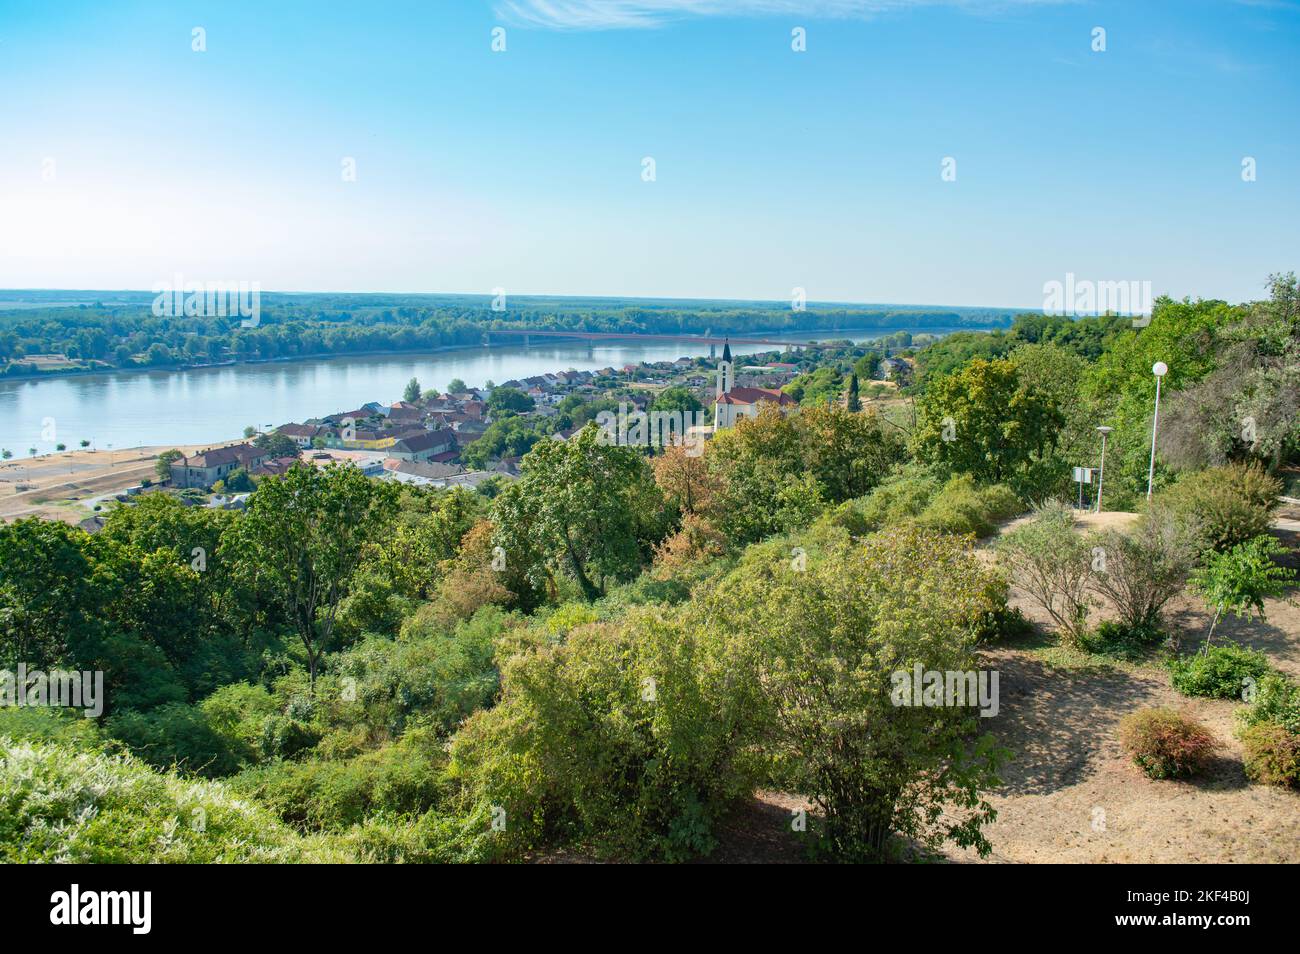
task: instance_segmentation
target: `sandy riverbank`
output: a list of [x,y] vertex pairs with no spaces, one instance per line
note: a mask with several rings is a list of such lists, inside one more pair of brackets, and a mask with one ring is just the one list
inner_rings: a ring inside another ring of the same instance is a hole
[[14,459],[0,463],[0,520],[11,521],[22,517],[35,516],[76,524],[93,513],[88,504],[95,499],[119,493],[145,479],[156,479],[155,467],[158,454],[173,447],[187,454],[211,447],[234,443],[240,439],[200,445],[163,445],[107,450],[73,450],[31,458]]

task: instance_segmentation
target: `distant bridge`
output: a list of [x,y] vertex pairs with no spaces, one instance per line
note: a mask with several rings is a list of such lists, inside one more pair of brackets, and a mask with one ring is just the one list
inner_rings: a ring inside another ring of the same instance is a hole
[[736,345],[767,345],[782,350],[798,350],[806,348],[822,348],[828,345],[800,342],[793,342],[761,338],[719,337],[707,335],[632,333],[608,333],[573,330],[501,329],[487,329],[485,333],[485,344],[487,336],[524,336],[526,345],[531,337],[560,337],[593,340],[672,341],[686,341],[713,346],[721,345],[727,342]]

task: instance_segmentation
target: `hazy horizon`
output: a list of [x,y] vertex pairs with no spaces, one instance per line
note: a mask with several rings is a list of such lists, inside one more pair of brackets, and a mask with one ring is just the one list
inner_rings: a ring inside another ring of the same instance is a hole
[[1170,9],[1115,1],[788,0],[483,0],[433,7],[408,0],[372,6],[131,1],[106,6],[77,0],[61,6],[7,3],[0,12],[0,82],[16,93],[0,102],[0,287],[145,290],[179,272],[198,281],[247,281],[308,294],[490,294],[749,301],[788,301],[797,287],[815,302],[960,302],[964,307],[1039,308],[1044,284],[1072,273],[1088,281],[1150,281],[1155,293],[1243,301],[1263,296],[1266,276],[1300,263],[1300,130],[1285,118],[1300,97],[1300,11],[1295,5],[1195,0]]

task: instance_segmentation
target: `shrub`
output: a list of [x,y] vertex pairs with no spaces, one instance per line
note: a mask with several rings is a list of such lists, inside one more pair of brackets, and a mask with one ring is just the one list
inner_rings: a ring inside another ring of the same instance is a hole
[[1219,745],[1207,728],[1198,722],[1169,708],[1154,708],[1131,713],[1121,720],[1119,730],[1121,744],[1140,768],[1152,779],[1186,778],[1204,768]]
[[735,634],[711,625],[688,605],[687,609],[637,608],[622,624],[594,623],[573,629],[562,643],[536,645],[515,655],[504,665],[502,699],[495,708],[474,714],[453,740],[450,774],[463,782],[462,800],[474,810],[497,805],[507,813],[508,825],[498,836],[501,850],[512,857],[544,844],[576,840],[600,853],[626,858],[684,859],[712,848],[711,827],[718,817],[757,784],[762,766],[754,750],[757,686]]
[[1208,651],[1191,656],[1171,659],[1170,666],[1173,686],[1184,695],[1231,699],[1242,699],[1244,690],[1256,685],[1272,671],[1266,656],[1259,652],[1232,643],[1209,647]]
[[1009,607],[1004,602],[999,607],[982,615],[976,625],[976,633],[978,642],[1008,642],[1027,638],[1035,634],[1035,628],[1018,607]]
[[257,750],[264,759],[290,759],[314,747],[320,741],[322,734],[318,728],[300,719],[285,715],[276,714],[266,719],[261,723]]
[[1009,568],[1013,581],[1047,612],[1057,625],[1064,639],[1077,647],[1087,634],[1088,612],[1092,601],[1089,590],[1092,579],[1092,555],[1086,541],[1074,531],[1074,517],[1069,507],[1058,501],[1051,501],[1037,509],[1033,519],[1005,535],[997,543],[996,549],[1002,562]]
[[1225,611],[1239,617],[1264,619],[1264,599],[1281,596],[1287,586],[1295,581],[1295,571],[1275,564],[1273,557],[1285,553],[1285,549],[1275,538],[1264,534],[1232,547],[1226,551],[1210,553],[1204,564],[1191,578],[1191,587],[1215,613],[1206,637],[1206,647],[1210,644],[1215,629]]
[[1290,731],[1280,725],[1268,722],[1261,722],[1244,729],[1241,733],[1244,749],[1244,768],[1248,778],[1266,784],[1300,788],[1300,735]]
[[386,815],[370,817],[338,838],[361,862],[375,864],[434,864],[491,862],[497,855],[496,832],[491,828],[492,818],[488,805],[463,815],[430,811],[416,817]]
[[1155,506],[1140,518],[1136,526],[1129,532],[1112,529],[1095,536],[1091,541],[1095,586],[1115,607],[1126,630],[1144,633],[1159,630],[1163,607],[1180,592],[1198,555],[1198,541],[1185,522],[1179,520],[1167,507]]
[[0,738],[0,863],[67,862],[77,864],[338,861],[349,858],[318,841],[305,840],[276,820],[270,813],[234,796],[223,783],[184,779],[174,774],[154,772],[133,756],[81,751],[56,743],[21,743]]
[[442,772],[446,756],[435,732],[425,729],[410,731],[397,742],[345,761],[311,761],[275,763],[246,771],[230,780],[231,786],[268,806],[286,821],[311,830],[340,829],[363,821],[368,816],[385,813],[418,814],[435,807],[443,792]]
[[231,751],[236,753],[246,762],[255,761],[261,753],[263,726],[267,719],[278,714],[278,703],[265,687],[246,683],[232,683],[221,688],[203,700],[199,707],[211,730],[224,740]]
[[1234,463],[1185,474],[1161,494],[1176,511],[1194,521],[1199,526],[1205,546],[1221,551],[1268,532],[1282,484],[1257,465]]
[[907,519],[919,516],[942,487],[939,480],[915,469],[907,469],[883,483],[863,500],[860,511],[864,529],[873,530],[896,525]]
[[121,741],[136,755],[150,764],[160,768],[174,768],[185,773],[215,778],[231,774],[239,769],[239,759],[225,739],[211,728],[200,709],[181,703],[170,703],[147,712],[122,711],[110,717],[106,722],[107,733]]
[[355,702],[336,705],[330,720],[344,724],[365,723],[376,740],[399,735],[416,716],[449,733],[470,713],[491,703],[497,691],[499,675],[493,658],[498,637],[515,623],[515,617],[495,606],[482,607],[471,618],[446,628],[430,605],[425,606],[404,624],[401,638],[397,641],[376,637],[368,639],[343,655],[334,668],[340,678],[355,680]]
[[989,735],[979,736],[974,705],[921,706],[894,696],[898,678],[920,664],[932,672],[976,670],[973,648],[978,622],[996,609],[1000,584],[961,538],[905,525],[856,541],[835,543],[799,571],[789,567],[788,552],[775,551],[766,566],[742,565],[702,602],[705,626],[740,637],[753,667],[762,751],[770,761],[772,783],[807,795],[821,811],[810,825],[810,846],[841,860],[883,860],[900,850],[928,854],[948,842],[986,854],[990,848],[982,829],[995,815],[982,793],[996,784],[1002,754]]
[[1161,643],[1165,637],[1163,631],[1153,626],[1114,621],[1104,621],[1092,632],[1083,634],[1078,647],[1087,652],[1132,661],[1145,657],[1153,647]]
[[1300,688],[1280,673],[1269,673],[1258,681],[1252,706],[1238,714],[1241,720],[1247,726],[1265,722],[1280,725],[1291,733],[1300,734]]

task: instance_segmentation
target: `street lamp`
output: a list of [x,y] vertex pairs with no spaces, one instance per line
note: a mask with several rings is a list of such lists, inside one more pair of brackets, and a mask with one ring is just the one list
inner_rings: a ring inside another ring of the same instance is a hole
[[1148,483],[1147,499],[1150,500],[1152,495],[1158,421],[1159,401],[1162,377],[1168,372],[1168,367],[1163,361],[1157,361],[1151,369],[1156,378],[1157,384],[1153,420],[1153,431]]
[[1102,505],[1102,495],[1104,480],[1104,466],[1107,435],[1113,431],[1112,427],[1103,425],[1095,428],[1101,435],[1102,440],[1101,455],[1101,461],[1098,479],[1098,486],[1096,506],[1096,512],[1100,514]]

